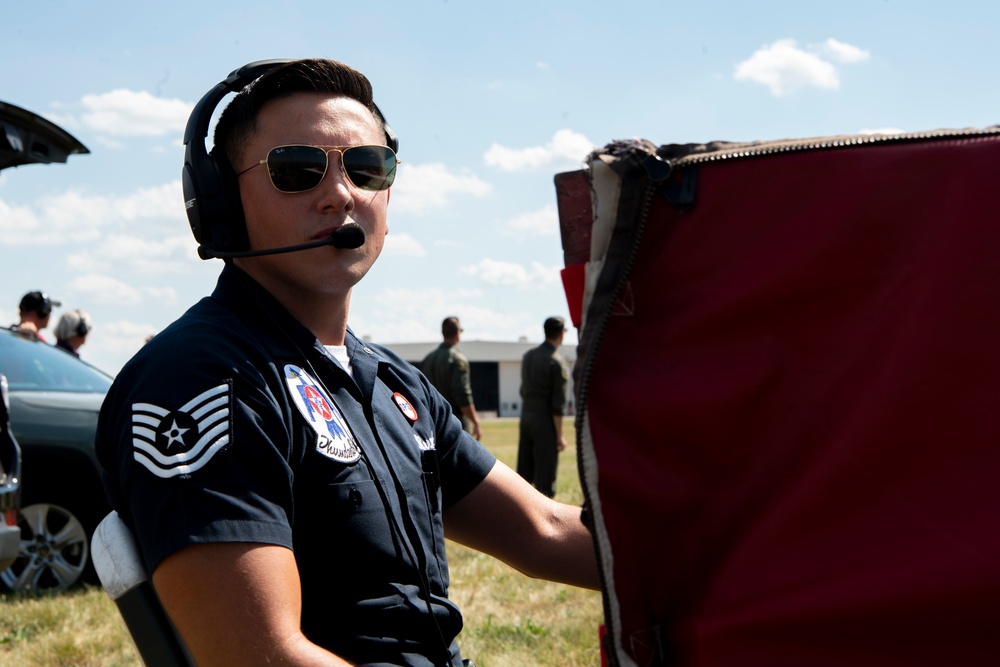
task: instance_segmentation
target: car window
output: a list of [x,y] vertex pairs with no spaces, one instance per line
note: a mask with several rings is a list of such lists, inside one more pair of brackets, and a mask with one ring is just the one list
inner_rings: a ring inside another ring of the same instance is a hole
[[106,374],[65,352],[40,341],[25,339],[7,331],[0,331],[0,371],[6,375],[10,391],[102,392],[107,392],[113,379]]

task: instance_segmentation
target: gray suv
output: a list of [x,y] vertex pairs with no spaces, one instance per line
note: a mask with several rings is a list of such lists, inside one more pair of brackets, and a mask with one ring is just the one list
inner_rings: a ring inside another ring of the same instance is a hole
[[0,582],[12,591],[65,590],[81,579],[97,581],[90,562],[89,545],[93,530],[110,509],[104,493],[94,443],[98,411],[113,378],[70,354],[36,339],[25,338],[7,329],[0,329],[0,367],[7,376],[11,430],[20,446],[23,466],[29,480],[21,486],[20,546],[16,561],[0,575]]
[[20,448],[10,431],[8,414],[9,404],[7,380],[0,367],[0,393],[2,397],[0,404],[0,573],[10,566],[19,555],[20,529],[18,523],[20,505],[21,463],[21,453]]

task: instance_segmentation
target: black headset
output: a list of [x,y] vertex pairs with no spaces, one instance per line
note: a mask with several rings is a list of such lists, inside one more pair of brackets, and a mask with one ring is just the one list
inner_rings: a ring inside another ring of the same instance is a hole
[[75,331],[76,335],[82,337],[88,334],[91,328],[88,322],[80,315],[80,319],[76,327]]
[[[199,254],[203,260],[213,257],[212,250],[229,251],[246,249],[248,242],[245,220],[236,175],[225,156],[206,149],[205,142],[213,112],[226,95],[238,92],[251,82],[281,66],[296,61],[292,59],[272,59],[252,62],[235,70],[224,80],[207,92],[195,106],[190,116],[184,133],[185,155],[182,177],[183,193],[188,220],[193,234],[199,245]],[[394,152],[398,152],[398,140],[377,105],[372,102],[373,112],[384,127],[386,143]]]

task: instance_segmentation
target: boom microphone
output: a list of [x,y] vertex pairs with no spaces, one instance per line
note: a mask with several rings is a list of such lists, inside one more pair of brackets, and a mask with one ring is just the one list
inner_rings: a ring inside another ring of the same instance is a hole
[[315,248],[329,245],[339,249],[355,249],[361,247],[365,241],[365,233],[362,227],[355,223],[347,223],[337,228],[325,239],[309,243],[283,247],[259,250],[237,251],[221,251],[212,249],[200,244],[198,248],[199,255],[202,259],[217,258],[236,258],[253,257],[293,252]]

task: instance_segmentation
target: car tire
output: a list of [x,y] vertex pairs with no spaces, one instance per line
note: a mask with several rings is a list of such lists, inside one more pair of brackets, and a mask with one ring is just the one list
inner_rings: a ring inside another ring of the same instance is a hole
[[11,592],[55,592],[65,590],[76,584],[84,575],[90,563],[89,532],[78,517],[62,506],[46,503],[38,503],[22,507],[19,524],[21,528],[20,553],[12,565],[0,575],[0,580]]

